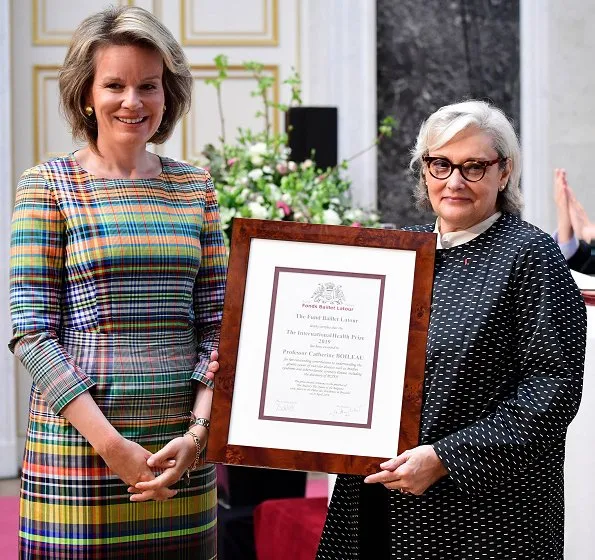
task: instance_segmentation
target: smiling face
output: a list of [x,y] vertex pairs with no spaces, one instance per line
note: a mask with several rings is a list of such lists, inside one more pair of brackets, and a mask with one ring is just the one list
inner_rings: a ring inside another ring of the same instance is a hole
[[98,131],[97,145],[101,153],[105,147],[112,149],[131,149],[143,147],[155,133],[159,126],[163,115],[165,98],[162,80],[163,72],[163,59],[158,52],[148,48],[133,45],[123,46],[111,45],[100,48],[95,55],[95,70],[93,82],[85,102],[94,108]]
[[[500,185],[506,185],[510,172],[511,165],[509,160],[503,170],[498,164],[487,167],[484,177],[476,182],[467,181],[461,174],[459,169],[455,169],[447,179],[437,179],[432,176],[424,163],[423,171],[427,186],[429,199],[434,211],[440,218],[440,233],[445,233],[467,229],[485,220],[497,211],[497,199]],[[491,161],[497,158],[498,154],[489,135],[475,128],[468,128],[455,135],[451,140],[438,149],[429,151],[429,156],[446,158],[454,164],[461,164],[469,160],[482,161]]]

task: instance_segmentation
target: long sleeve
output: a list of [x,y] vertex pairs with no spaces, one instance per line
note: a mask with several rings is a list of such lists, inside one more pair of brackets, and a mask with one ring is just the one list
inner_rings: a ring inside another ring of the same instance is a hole
[[577,249],[567,261],[570,268],[579,272],[586,274],[595,274],[595,246],[588,244],[581,240]]
[[74,398],[94,385],[93,381],[78,367],[60,344],[57,337],[61,319],[63,273],[66,236],[65,226],[54,196],[37,168],[24,173],[18,185],[12,224],[10,278],[10,298],[13,329],[13,337],[9,346],[31,375],[35,385],[56,414]]
[[559,240],[558,233],[556,230],[552,235],[553,238],[557,243],[561,250],[562,254],[567,261],[573,257],[579,248],[579,241],[575,235],[569,241],[562,243]]
[[[481,419],[441,439],[433,444],[437,454],[449,472],[450,477],[462,492],[475,493],[503,483],[531,466],[532,462],[546,454],[551,447],[563,445],[567,427],[577,412],[581,396],[586,334],[586,312],[584,303],[560,252],[549,236],[542,234],[526,243],[519,253],[509,281],[507,292],[510,321],[510,338],[518,366],[517,371],[501,372],[502,376],[514,381],[510,397]],[[476,372],[480,377],[484,372]]]
[[195,322],[199,345],[199,359],[192,378],[211,387],[213,383],[204,376],[208,366],[211,351],[217,349],[219,341],[220,325],[222,317],[226,275],[226,252],[220,222],[215,190],[211,178],[207,175],[206,182],[205,205],[200,239],[201,245],[201,261],[193,292],[193,299]]

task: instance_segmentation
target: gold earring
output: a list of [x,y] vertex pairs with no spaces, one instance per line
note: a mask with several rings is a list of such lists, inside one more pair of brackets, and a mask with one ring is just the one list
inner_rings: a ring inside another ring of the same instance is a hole
[[84,110],[85,114],[89,117],[91,117],[93,114],[94,110],[92,106],[89,105],[84,108]]

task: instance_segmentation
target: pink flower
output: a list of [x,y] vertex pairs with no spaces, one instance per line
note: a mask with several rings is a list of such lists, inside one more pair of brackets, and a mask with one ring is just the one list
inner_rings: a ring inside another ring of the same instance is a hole
[[276,202],[277,209],[278,208],[280,208],[283,212],[285,217],[290,215],[291,213],[291,208],[284,202],[280,200]]
[[286,163],[282,162],[276,165],[276,169],[281,175],[285,175],[288,171],[288,166]]
[[239,158],[235,158],[229,158],[227,161],[228,166],[232,166],[237,162]]
[[351,225],[351,227],[361,227],[361,223],[359,222],[353,222]]

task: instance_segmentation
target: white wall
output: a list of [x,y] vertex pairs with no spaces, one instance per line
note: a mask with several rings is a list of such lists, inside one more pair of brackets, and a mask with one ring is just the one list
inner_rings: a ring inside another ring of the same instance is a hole
[[595,0],[521,0],[521,131],[524,157],[523,186],[526,202],[525,218],[549,232],[555,228],[555,209],[552,192],[553,168],[560,167],[567,168],[569,183],[591,217],[595,221],[595,176],[593,169],[595,144]]
[[568,172],[569,182],[591,217],[595,221],[595,15],[595,0],[566,0],[552,2],[550,14],[549,76],[550,88],[550,154],[552,166],[565,167]]

